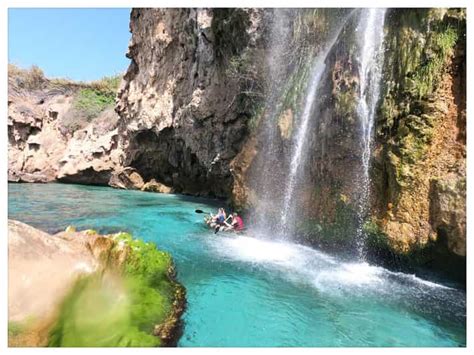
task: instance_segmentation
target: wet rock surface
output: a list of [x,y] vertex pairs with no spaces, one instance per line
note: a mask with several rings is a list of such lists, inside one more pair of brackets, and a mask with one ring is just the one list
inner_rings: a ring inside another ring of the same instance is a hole
[[122,169],[114,172],[111,177],[109,181],[109,185],[113,187],[124,189],[140,189],[144,186],[144,182],[142,178],[134,168],[127,167],[127,168]]
[[[392,11],[388,18],[388,38],[394,38],[387,42],[384,95],[381,103],[380,116],[377,126],[376,146],[373,168],[374,193],[373,198],[374,213],[382,230],[386,235],[393,251],[403,253],[437,244],[446,254],[465,255],[465,205],[466,147],[463,133],[465,129],[465,25],[462,9],[420,9],[409,14],[406,10]],[[399,60],[405,58],[404,64]]]
[[460,256],[466,256],[466,182],[464,178],[456,174],[451,174],[441,179],[434,179],[430,181],[430,222],[433,230],[437,232],[439,238],[444,238],[449,250]]
[[172,193],[173,189],[170,187],[165,185],[158,182],[154,179],[151,179],[151,180],[143,185],[141,189],[143,191],[151,192],[166,193]]

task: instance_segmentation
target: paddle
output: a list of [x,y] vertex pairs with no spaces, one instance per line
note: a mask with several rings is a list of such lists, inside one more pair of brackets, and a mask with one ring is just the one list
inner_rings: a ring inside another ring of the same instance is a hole
[[[195,213],[201,214],[203,213],[211,215],[211,213],[210,212],[206,212],[199,209],[197,209],[196,208]],[[219,226],[216,226],[215,231],[216,234],[219,230]]]

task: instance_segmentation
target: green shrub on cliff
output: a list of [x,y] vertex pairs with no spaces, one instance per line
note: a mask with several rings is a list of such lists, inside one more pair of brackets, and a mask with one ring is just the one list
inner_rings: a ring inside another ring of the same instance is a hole
[[[385,148],[382,154],[386,159],[385,169],[387,173],[388,194],[395,204],[400,197],[401,189],[410,186],[419,176],[426,173],[417,169],[418,163],[424,160],[438,126],[445,115],[437,104],[444,100],[443,84],[452,74],[457,57],[462,56],[465,38],[465,12],[461,9],[438,9],[406,9],[392,10],[387,17],[387,32],[385,43],[385,56],[383,90],[377,126],[377,138]],[[386,195],[387,191],[379,191]]]
[[50,333],[48,346],[94,346],[107,347],[128,346],[137,347],[161,345],[161,339],[153,335],[154,325],[163,323],[170,312],[172,304],[174,287],[168,276],[168,271],[173,264],[170,255],[157,249],[154,244],[132,239],[132,235],[125,233],[119,233],[113,237],[114,243],[110,255],[127,248],[127,256],[120,270],[110,270],[110,264],[105,272],[99,272],[80,279],[74,286],[61,305],[58,319]]
[[280,113],[289,108],[291,109],[298,115],[301,108],[301,103],[302,95],[304,95],[306,88],[308,84],[308,78],[310,74],[311,66],[311,61],[305,61],[298,67],[296,69],[291,76],[287,81],[282,91],[282,95],[280,109]]
[[103,92],[96,89],[91,89],[87,88],[80,90],[75,98],[74,103],[74,108],[80,113],[89,121],[94,118],[98,116],[103,110],[109,106],[113,105],[114,101],[114,96],[107,92]]
[[428,41],[428,45],[431,51],[425,54],[425,61],[418,66],[413,77],[416,95],[420,98],[431,93],[444,72],[444,67],[447,60],[452,56],[454,46],[458,38],[458,32],[452,27],[448,25],[447,26],[443,26],[441,30],[434,32]]
[[81,88],[75,95],[72,107],[64,116],[61,121],[63,126],[71,132],[73,132],[84,127],[102,114],[105,110],[112,110],[115,102],[116,92],[122,76],[117,75],[110,77],[105,77],[97,81],[92,82]]
[[118,89],[122,78],[122,74],[118,74],[111,76],[105,76],[98,80],[91,82],[87,84],[90,88],[110,97],[115,97],[116,93]]
[[[98,80],[89,82],[75,81],[65,78],[58,78],[48,79],[44,74],[41,68],[35,65],[32,66],[28,69],[21,68],[13,64],[8,64],[9,89],[13,91],[33,91],[40,90],[46,95],[59,95],[74,96],[72,107],[61,118],[61,125],[71,133],[79,129],[83,128],[89,123],[107,110],[113,110],[116,93],[119,87],[122,76],[121,74],[110,76],[106,76]],[[109,116],[103,119],[110,122]]]

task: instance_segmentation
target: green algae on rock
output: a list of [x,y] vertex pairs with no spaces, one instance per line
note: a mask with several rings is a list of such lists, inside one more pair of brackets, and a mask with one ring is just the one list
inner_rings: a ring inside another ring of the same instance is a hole
[[154,244],[136,240],[126,233],[104,236],[91,229],[76,232],[74,227],[70,226],[64,231],[54,235],[50,235],[20,222],[9,220],[9,346],[174,346],[180,335],[181,317],[185,304],[185,292],[183,287],[175,281],[175,272],[172,258],[168,253],[158,250]]
[[[386,47],[383,94],[381,101],[375,140],[376,145],[372,175],[374,186],[373,217],[386,239],[385,247],[410,263],[435,263],[439,269],[445,269],[450,257],[456,262],[465,252],[465,186],[462,182],[465,178],[465,64],[465,9],[401,9],[391,11],[387,17]],[[444,190],[438,181],[448,181],[455,188]],[[448,221],[445,212],[449,208],[455,218]],[[450,194],[456,202],[447,207]],[[446,201],[446,206],[439,201]]]
[[[102,270],[78,280],[59,308],[59,316],[51,331],[48,346],[129,346],[136,347],[173,345],[180,322],[179,318],[184,309],[184,288],[174,281],[174,268],[170,254],[158,250],[154,244],[134,239],[128,233],[120,233],[108,237],[95,238],[93,249],[101,251],[97,254],[103,266]],[[165,326],[166,332],[159,331]]]

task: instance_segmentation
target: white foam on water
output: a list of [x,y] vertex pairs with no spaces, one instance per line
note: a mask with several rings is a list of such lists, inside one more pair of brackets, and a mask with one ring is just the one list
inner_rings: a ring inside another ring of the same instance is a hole
[[392,272],[388,270],[384,270],[388,273],[402,278],[408,279],[413,282],[433,288],[449,289],[454,290],[454,288],[439,284],[426,280],[422,279],[418,277],[413,274],[407,274],[400,272]]
[[383,282],[382,272],[379,268],[371,266],[366,263],[342,263],[337,268],[323,271],[324,272],[319,273],[319,280],[324,279],[329,281],[347,285],[369,285]]
[[277,272],[289,281],[306,284],[322,292],[341,293],[341,291],[350,292],[354,290],[363,291],[362,294],[375,293],[389,294],[398,288],[398,292],[403,292],[403,286],[398,285],[402,279],[408,281],[417,287],[441,288],[448,289],[450,288],[430,281],[421,279],[413,275],[399,272],[393,272],[378,266],[371,265],[365,262],[343,262],[334,257],[309,247],[284,241],[275,241],[255,238],[247,235],[243,236],[227,236],[223,235],[217,238],[208,239],[210,246],[214,252],[224,258],[259,266],[264,269]]
[[280,243],[261,240],[255,238],[244,236],[240,236],[238,237],[222,238],[219,240],[218,251],[223,254],[229,257],[244,261],[260,263],[271,263],[282,264],[291,263],[298,255],[296,248],[292,247],[286,243]]

